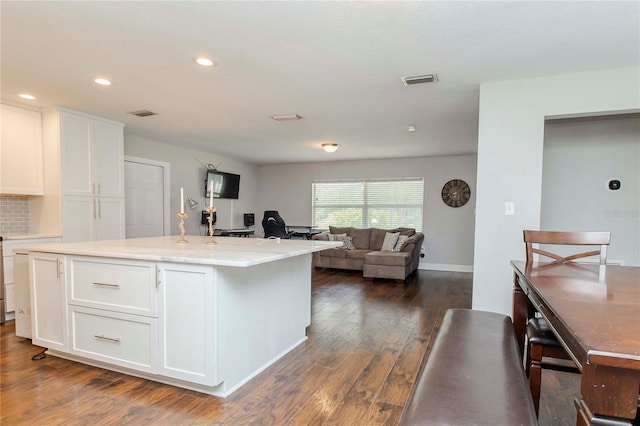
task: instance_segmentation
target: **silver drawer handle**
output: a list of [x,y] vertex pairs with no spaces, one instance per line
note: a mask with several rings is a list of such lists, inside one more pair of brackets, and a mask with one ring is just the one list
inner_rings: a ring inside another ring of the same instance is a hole
[[118,284],[100,283],[102,282],[93,282],[94,286],[102,287],[115,288],[120,288],[120,285]]
[[108,337],[101,335],[94,335],[95,338],[98,339],[107,341],[115,343],[120,343],[120,339],[118,338],[114,338]]

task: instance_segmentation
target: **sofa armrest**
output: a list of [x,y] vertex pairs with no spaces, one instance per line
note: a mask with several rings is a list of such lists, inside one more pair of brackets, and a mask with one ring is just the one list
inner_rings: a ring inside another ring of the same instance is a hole
[[407,239],[403,245],[400,251],[407,252],[411,254],[412,261],[415,264],[416,268],[420,261],[420,254],[422,246],[424,239],[424,234],[420,232],[416,232],[416,233]]
[[311,238],[313,240],[329,241],[329,231],[325,231],[318,234],[313,235]]

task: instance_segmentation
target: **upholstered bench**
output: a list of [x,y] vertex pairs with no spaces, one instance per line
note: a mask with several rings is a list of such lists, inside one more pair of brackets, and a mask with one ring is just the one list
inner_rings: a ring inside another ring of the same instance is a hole
[[531,395],[522,364],[511,318],[501,314],[465,309],[450,309],[445,313],[441,327],[431,351],[416,382],[415,388],[401,419],[400,425],[538,425]]

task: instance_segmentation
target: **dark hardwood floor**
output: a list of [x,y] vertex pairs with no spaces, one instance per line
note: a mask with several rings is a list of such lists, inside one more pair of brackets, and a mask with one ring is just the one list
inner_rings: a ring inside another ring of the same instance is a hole
[[[357,272],[313,270],[312,323],[308,331],[309,339],[229,397],[223,399],[112,372],[48,356],[34,362],[31,357],[41,351],[27,340],[15,337],[13,320],[0,327],[0,421],[2,425],[175,424],[356,425],[394,425],[398,422],[421,363],[438,329],[444,310],[451,307],[471,307],[471,274],[420,270],[406,286],[400,282],[383,280],[367,281]],[[572,400],[576,391],[577,381],[571,374],[544,372],[540,425],[575,425],[575,417]]]

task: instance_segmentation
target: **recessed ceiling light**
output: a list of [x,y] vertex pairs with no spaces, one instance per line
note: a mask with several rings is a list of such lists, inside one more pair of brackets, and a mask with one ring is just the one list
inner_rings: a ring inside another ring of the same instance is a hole
[[324,143],[323,145],[322,143],[322,147],[326,152],[331,153],[336,152],[340,144],[330,143]]
[[111,81],[108,80],[103,78],[97,78],[93,81],[96,83],[100,85],[108,86],[112,84]]
[[297,114],[293,114],[295,115],[285,115],[271,116],[271,118],[277,121],[284,121],[299,120],[303,118],[303,117]]
[[412,76],[403,77],[401,79],[404,85],[408,86],[409,85],[419,84],[426,83],[433,83],[438,81],[437,74],[428,74],[424,75]]
[[209,67],[211,67],[215,65],[215,62],[212,60],[206,57],[197,57],[193,59],[196,63],[202,66]]
[[24,99],[33,100],[37,99],[33,96],[29,94],[20,94],[19,96]]
[[410,125],[409,127],[408,125],[407,131],[410,132],[414,132],[416,131],[416,127],[412,125]]

